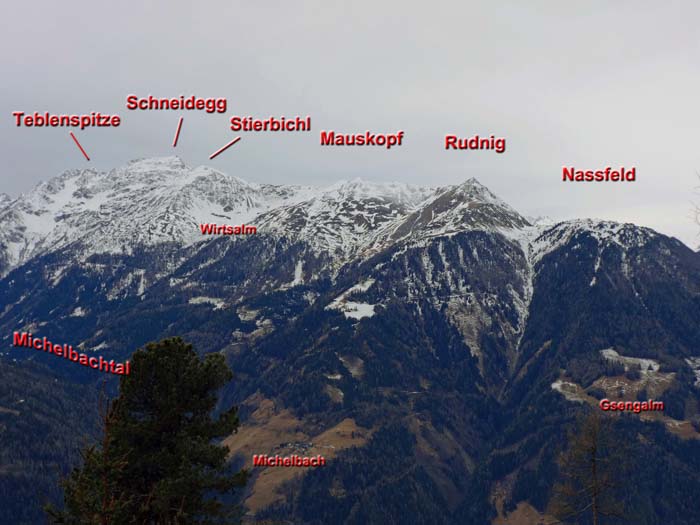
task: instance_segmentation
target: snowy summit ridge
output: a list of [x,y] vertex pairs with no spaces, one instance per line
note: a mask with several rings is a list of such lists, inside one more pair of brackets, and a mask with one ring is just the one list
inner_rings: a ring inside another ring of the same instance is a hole
[[[337,182],[325,188],[251,183],[205,166],[190,168],[178,157],[136,159],[124,166],[107,171],[90,169],[70,170],[39,185],[15,199],[0,194],[0,276],[38,255],[70,247],[83,258],[98,253],[131,253],[135,247],[171,243],[186,245],[212,238],[201,234],[199,224],[253,224],[260,234],[280,235],[308,242],[314,250],[345,260],[367,249],[397,242],[412,241],[469,230],[503,231],[533,229],[528,221],[473,177],[459,185],[435,188],[398,183],[376,183],[357,179]],[[582,228],[591,229],[617,237],[624,231],[610,223],[602,229],[591,224],[579,222],[570,224],[569,232]],[[560,225],[535,227],[556,229],[561,233],[549,235],[555,240],[565,234]]]

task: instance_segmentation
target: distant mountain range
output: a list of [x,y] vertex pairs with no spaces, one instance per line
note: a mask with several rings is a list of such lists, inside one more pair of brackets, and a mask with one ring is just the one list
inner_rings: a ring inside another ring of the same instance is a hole
[[[473,178],[455,186],[431,188],[353,180],[322,188],[253,184],[206,167],[189,168],[176,158],[141,160],[105,173],[90,170],[70,171],[15,199],[0,196],[0,372],[31,375],[35,385],[51,385],[56,379],[76,387],[58,392],[69,408],[71,396],[97,387],[94,373],[35,352],[10,347],[12,331],[28,331],[121,361],[146,342],[170,335],[183,335],[201,352],[225,352],[236,376],[224,393],[224,402],[241,404],[244,425],[230,440],[234,463],[250,465],[253,454],[324,454],[329,465],[308,472],[257,468],[243,499],[250,521],[285,520],[295,523],[534,523],[545,518],[551,489],[558,476],[557,455],[566,445],[567,429],[582,409],[598,410],[598,398],[636,400],[640,395],[665,401],[663,414],[627,414],[617,418],[616,431],[634,461],[633,483],[622,494],[635,523],[698,523],[700,482],[700,255],[677,240],[635,225],[589,220],[558,222],[528,220]],[[40,436],[1,444],[0,493],[31,508],[13,511],[18,523],[30,519],[37,504],[21,494],[17,471],[39,471],[49,461],[65,469],[75,455],[17,455],[11,451],[39,449]],[[16,407],[17,388],[0,392],[0,427],[29,416]],[[200,223],[256,225],[255,236],[201,235]],[[41,419],[48,429],[85,418],[67,408],[60,419]],[[36,481],[52,497],[55,474]],[[79,438],[69,430],[61,433],[67,448]],[[47,394],[36,386],[35,401]]]

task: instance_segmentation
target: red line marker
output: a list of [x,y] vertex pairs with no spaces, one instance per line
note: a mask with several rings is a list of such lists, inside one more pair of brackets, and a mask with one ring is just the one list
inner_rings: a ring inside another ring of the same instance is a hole
[[209,158],[210,160],[214,158],[224,151],[237,142],[242,138],[239,136],[212,154]]
[[181,129],[184,117],[180,117],[176,132],[172,146],[176,147],[179,136]]
[[73,133],[74,132],[69,132],[70,135],[77,146],[88,161],[90,161],[90,158],[85,151]]

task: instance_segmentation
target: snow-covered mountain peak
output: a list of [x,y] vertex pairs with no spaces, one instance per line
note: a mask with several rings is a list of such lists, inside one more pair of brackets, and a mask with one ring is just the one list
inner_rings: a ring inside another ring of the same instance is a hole
[[624,248],[629,248],[642,246],[659,234],[649,228],[643,227],[630,223],[621,223],[613,221],[594,219],[577,219],[558,223],[551,228],[545,231],[542,235],[563,235],[570,238],[579,233],[584,232],[591,235],[597,240],[599,244],[617,244]]
[[510,208],[508,204],[495,195],[490,189],[473,176],[462,183],[455,185],[439,189],[438,192],[443,191],[448,191],[466,202],[476,202],[487,203]]
[[415,206],[431,195],[433,190],[430,188],[397,182],[378,183],[364,180],[359,177],[349,181],[342,180],[322,190],[320,197],[325,200],[354,200],[381,199],[395,202],[410,206]]
[[371,237],[373,233],[380,229],[386,224],[398,218],[403,217],[431,195],[432,189],[395,182],[391,183],[378,183],[355,179],[351,181],[341,181],[316,192],[306,200],[274,210],[261,216],[258,223],[261,230],[269,232],[284,234],[310,243],[316,251],[335,254],[343,258],[352,254]]
[[610,221],[591,219],[578,219],[552,224],[543,224],[538,226],[536,235],[532,236],[532,248],[531,257],[533,264],[539,261],[546,255],[567,244],[573,239],[580,235],[590,236],[597,241],[599,251],[611,245],[616,245],[625,250],[644,246],[651,240],[660,235],[649,228],[639,226],[629,223],[621,223]]
[[529,226],[528,221],[516,211],[473,178],[457,185],[439,188],[430,199],[426,200],[414,211],[402,220],[388,226],[386,231],[379,236],[387,238],[393,242],[404,239],[418,240],[424,238],[451,234],[467,230],[480,230],[495,231],[501,229],[517,229]]
[[249,221],[264,211],[309,197],[308,191],[300,187],[281,187],[253,184],[206,167],[190,168],[177,157],[134,160],[124,166],[105,172],[89,169],[68,171],[34,188],[0,210],[0,275],[36,255],[80,242],[84,254],[128,251],[139,245],[152,245],[166,242],[189,243],[203,239],[198,223],[218,222],[233,223]]

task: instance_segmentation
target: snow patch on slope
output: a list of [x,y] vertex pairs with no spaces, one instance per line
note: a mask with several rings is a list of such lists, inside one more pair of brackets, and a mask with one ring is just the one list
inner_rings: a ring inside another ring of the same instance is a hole
[[625,371],[629,370],[631,367],[640,368],[643,375],[653,372],[659,372],[660,366],[657,361],[650,359],[630,357],[620,355],[618,352],[611,348],[600,350],[601,355],[607,359],[621,364],[625,367]]
[[586,400],[583,396],[581,392],[581,388],[576,384],[559,379],[551,384],[551,388],[556,391],[560,393],[569,401],[580,403],[584,403]]
[[338,305],[334,308],[342,312],[346,318],[352,318],[358,320],[367,317],[373,317],[375,305],[348,301],[340,305]]
[[700,386],[700,357],[692,357],[685,360],[692,369],[695,375],[696,379],[694,386]]
[[214,306],[214,310],[221,309],[225,307],[225,301],[219,298],[216,298],[204,296],[199,296],[197,297],[193,297],[189,299],[188,304],[210,304]]
[[350,294],[358,292],[366,292],[374,284],[375,280],[370,278],[353,286],[334,299],[326,308],[328,310],[336,310],[344,313],[345,317],[358,320],[367,317],[372,317],[375,313],[374,309],[376,305],[359,302],[351,301],[347,299]]

